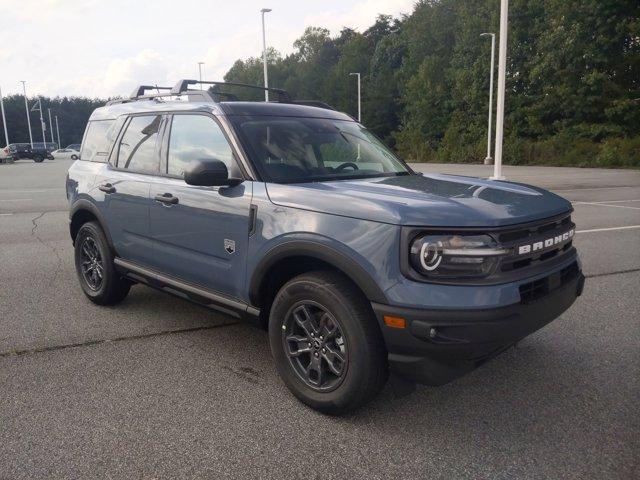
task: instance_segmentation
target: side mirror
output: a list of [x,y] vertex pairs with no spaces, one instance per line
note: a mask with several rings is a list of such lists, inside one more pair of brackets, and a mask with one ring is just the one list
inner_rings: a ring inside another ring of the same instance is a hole
[[184,172],[184,179],[187,184],[197,186],[235,186],[242,183],[243,179],[237,178],[229,177],[227,166],[220,160],[213,158],[204,158],[189,162]]

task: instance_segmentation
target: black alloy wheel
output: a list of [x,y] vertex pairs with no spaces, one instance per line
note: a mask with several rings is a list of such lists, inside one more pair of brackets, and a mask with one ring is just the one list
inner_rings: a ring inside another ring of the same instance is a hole
[[84,280],[89,288],[94,291],[98,291],[102,285],[104,274],[104,263],[98,247],[93,237],[88,236],[83,239],[80,249],[81,269]]
[[339,322],[327,309],[318,303],[310,300],[306,300],[298,303],[291,308],[283,324],[282,331],[283,346],[292,367],[305,384],[315,390],[325,392],[333,390],[341,384],[345,376],[348,366],[348,357],[347,344]]

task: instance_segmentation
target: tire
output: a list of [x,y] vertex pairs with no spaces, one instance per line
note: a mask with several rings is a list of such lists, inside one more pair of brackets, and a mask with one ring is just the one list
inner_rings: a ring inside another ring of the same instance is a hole
[[[115,268],[113,261],[114,258],[103,231],[98,222],[92,221],[81,225],[75,240],[75,265],[80,284],[86,296],[93,302],[100,305],[112,305],[120,302],[127,296],[132,283],[119,275]],[[90,262],[88,270],[85,263]],[[91,260],[92,253],[95,261]]]
[[75,161],[76,160],[78,159],[77,155],[74,154],[73,156],[72,154],[70,158]]
[[37,157],[34,157],[34,162],[39,163],[43,162],[44,158],[39,156],[35,156]]
[[[272,305],[269,321],[269,336],[271,349],[279,375],[290,390],[300,401],[322,413],[340,415],[357,409],[375,397],[385,384],[388,372],[384,342],[376,320],[367,299],[347,278],[337,272],[325,271],[315,271],[298,276],[284,285],[277,294]],[[314,361],[313,355],[316,362],[312,368],[304,369]],[[328,333],[323,336],[318,336],[323,331]],[[314,328],[302,328],[303,324]]]

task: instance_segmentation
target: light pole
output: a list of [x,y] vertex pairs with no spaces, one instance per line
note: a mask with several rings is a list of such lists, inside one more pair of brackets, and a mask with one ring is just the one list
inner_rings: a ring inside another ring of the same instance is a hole
[[353,75],[357,76],[357,84],[358,106],[358,122],[361,122],[361,74],[358,72],[354,72],[356,73],[352,73],[348,74],[351,76]]
[[496,125],[495,152],[494,174],[490,178],[494,180],[504,180],[502,173],[502,160],[505,98],[506,68],[507,42],[508,18],[508,0],[501,0],[500,26],[499,39],[499,66],[497,100]]
[[39,112],[42,131],[44,148],[46,149],[45,124],[44,120],[43,119],[43,114],[41,102],[41,98],[42,97],[38,96]]
[[491,49],[490,76],[489,99],[488,126],[487,155],[484,161],[484,165],[490,165],[493,160],[491,156],[492,125],[493,99],[494,66],[495,46],[495,33],[483,33],[479,36],[491,36]]
[[9,144],[9,140],[7,127],[3,99],[1,89],[0,87],[0,109],[1,111],[4,130],[5,139],[6,143],[5,145],[8,146]]
[[20,81],[23,85],[23,90],[25,102],[25,106],[27,117],[29,133],[30,143],[32,149],[33,147],[33,140],[31,128],[29,109],[28,104],[26,92],[26,81]]
[[58,117],[59,116],[55,115],[56,131],[57,132],[58,146],[61,147],[60,138],[59,130]]
[[200,87],[202,91],[202,79],[203,81],[202,74],[202,65],[204,65],[204,62],[198,62],[199,74]]
[[273,11],[269,8],[261,8],[262,25],[263,47],[263,59],[264,81],[264,85],[267,90],[265,90],[265,101],[268,102],[269,100],[268,81],[267,58],[266,42],[265,23],[265,13]]
[[[48,108],[48,112],[50,127],[50,134],[52,143],[55,143],[53,128],[52,121],[51,110],[52,109]],[[59,148],[60,148],[59,144],[58,147]]]

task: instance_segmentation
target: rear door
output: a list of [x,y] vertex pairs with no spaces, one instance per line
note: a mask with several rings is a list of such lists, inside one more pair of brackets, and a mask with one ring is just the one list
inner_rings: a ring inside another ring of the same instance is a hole
[[234,187],[204,187],[187,185],[182,178],[184,170],[189,161],[204,158],[216,158],[225,162],[231,176],[242,177],[234,152],[221,126],[213,116],[202,114],[172,114],[168,119],[163,149],[162,178],[154,178],[151,183],[150,232],[153,239],[155,256],[153,262],[155,269],[184,281],[196,284],[225,295],[240,298],[244,284],[246,256],[249,231],[249,220],[252,191],[252,182],[246,181]]
[[106,218],[114,246],[119,257],[143,265],[151,265],[153,260],[152,245],[149,235],[150,182],[154,175],[158,174],[160,166],[160,159],[158,147],[160,129],[165,116],[154,114],[132,116],[128,118],[112,154],[110,167],[102,172],[102,177],[97,179],[98,187],[104,197],[102,209]]

